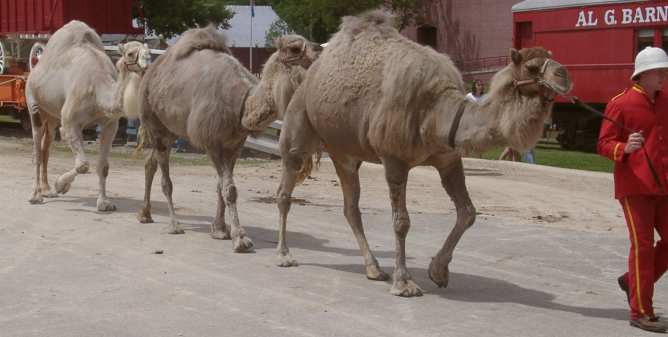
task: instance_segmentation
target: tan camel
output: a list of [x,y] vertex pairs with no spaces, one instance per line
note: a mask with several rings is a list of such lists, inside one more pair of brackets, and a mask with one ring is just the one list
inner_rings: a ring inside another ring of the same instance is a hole
[[[100,140],[100,150],[97,167],[97,173],[99,177],[99,195],[97,201],[97,210],[102,211],[115,211],[115,205],[106,197],[106,180],[109,168],[108,157],[118,126],[118,121],[124,111],[130,118],[137,115],[135,104],[138,86],[143,72],[150,60],[149,48],[140,42],[131,42],[119,46],[122,56],[115,67],[109,57],[105,53],[100,37],[84,23],[79,21],[72,21],[54,33],[48,42],[40,61],[30,74],[26,85],[26,96],[33,130],[35,173],[34,190],[30,202],[34,204],[43,203],[43,197],[51,197],[66,193],[77,175],[88,172],[89,164],[85,156],[83,144],[83,128],[96,123],[101,127]],[[48,184],[47,171],[49,148],[55,134],[55,128],[61,123],[61,137],[68,142],[75,155],[75,168],[57,178],[54,192]]]
[[[233,179],[233,169],[249,131],[241,125],[250,125],[261,130],[282,114],[296,88],[301,81],[304,71],[317,56],[321,48],[299,36],[285,36],[277,40],[277,52],[272,55],[264,66],[261,81],[244,68],[230,53],[223,34],[211,27],[189,30],[163,55],[159,57],[146,74],[141,85],[142,104],[141,121],[144,128],[145,140],[152,148],[145,165],[145,193],[144,206],[137,216],[141,223],[152,222],[150,197],[153,178],[159,165],[162,172],[162,189],[167,199],[170,217],[169,234],[182,234],[183,230],[176,218],[172,198],[172,183],[169,173],[169,158],[172,145],[177,137],[186,140],[208,154],[218,175],[217,192],[218,197],[217,212],[212,224],[212,237],[216,239],[233,239],[234,252],[246,252],[252,249],[253,244],[239,222],[236,206],[237,192]],[[225,222],[226,208],[231,216],[231,228]]]
[[396,257],[391,294],[402,296],[419,296],[423,292],[414,282],[406,267],[405,240],[410,224],[406,203],[406,183],[409,170],[416,166],[429,165],[438,169],[443,187],[456,206],[457,218],[455,226],[429,267],[429,276],[438,286],[445,287],[448,282],[448,268],[455,246],[466,229],[473,224],[476,212],[467,192],[461,157],[458,150],[469,147],[484,149],[494,145],[507,144],[517,149],[525,149],[534,145],[541,133],[543,122],[550,113],[555,92],[567,93],[571,85],[566,69],[551,59],[549,52],[541,48],[511,50],[512,62],[494,77],[488,99],[479,105],[466,99],[461,75],[449,57],[417,44],[401,36],[389,23],[389,18],[377,11],[357,17],[345,17],[340,30],[331,40],[317,61],[308,69],[304,81],[294,95],[286,111],[280,141],[283,172],[277,198],[280,217],[278,247],[279,265],[284,267],[296,265],[286,244],[286,224],[297,173],[322,141],[331,157],[341,184],[344,198],[344,214],[356,238],[365,261],[367,278],[374,280],[386,280],[389,276],[381,270],[365,238],[359,206],[360,188],[358,170],[363,161],[383,164],[389,189],[396,243]]

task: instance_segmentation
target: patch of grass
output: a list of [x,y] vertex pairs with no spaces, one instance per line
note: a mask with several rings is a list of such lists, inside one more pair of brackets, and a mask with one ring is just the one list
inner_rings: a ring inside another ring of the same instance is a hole
[[[557,167],[602,172],[613,172],[614,164],[612,161],[597,154],[574,151],[569,151],[553,148],[535,148],[534,153],[536,164],[541,165]],[[483,153],[483,158],[494,160],[498,159],[504,148],[497,148]]]
[[0,115],[0,123],[19,123],[21,122],[17,120],[8,115]]

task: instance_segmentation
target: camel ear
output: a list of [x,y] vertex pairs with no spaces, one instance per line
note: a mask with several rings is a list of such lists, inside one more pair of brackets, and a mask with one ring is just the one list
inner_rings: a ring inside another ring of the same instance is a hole
[[510,50],[510,55],[511,59],[515,65],[517,65],[521,64],[522,60],[522,57],[520,53],[516,49],[512,48]]
[[119,53],[122,55],[124,55],[125,51],[125,45],[123,43],[119,43],[118,45]]

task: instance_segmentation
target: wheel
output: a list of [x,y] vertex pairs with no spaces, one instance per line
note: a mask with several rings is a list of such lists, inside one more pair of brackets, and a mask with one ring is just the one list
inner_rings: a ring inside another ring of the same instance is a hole
[[6,68],[6,52],[4,46],[4,45],[1,40],[0,43],[0,75],[5,73]]
[[30,52],[29,61],[29,68],[31,72],[38,63],[44,52],[44,48],[45,48],[44,44],[40,43],[41,42],[37,42],[32,45]]

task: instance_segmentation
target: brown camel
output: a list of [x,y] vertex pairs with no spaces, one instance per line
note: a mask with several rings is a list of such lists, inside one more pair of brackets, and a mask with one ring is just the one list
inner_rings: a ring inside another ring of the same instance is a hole
[[[139,42],[131,42],[119,46],[122,56],[115,67],[109,57],[105,53],[100,37],[84,23],[79,21],[71,21],[53,34],[46,46],[44,53],[36,67],[30,73],[26,88],[26,96],[32,125],[34,146],[35,178],[34,189],[30,202],[34,204],[43,203],[43,197],[51,197],[66,193],[77,175],[88,172],[89,164],[85,157],[83,142],[83,129],[92,124],[99,124],[101,128],[100,139],[100,150],[97,168],[99,179],[99,195],[97,201],[97,210],[102,211],[112,211],[116,209],[106,195],[106,180],[109,168],[108,157],[112,142],[117,130],[119,118],[123,116],[123,112],[130,117],[136,117],[135,99],[141,75],[150,61],[149,47]],[[75,155],[75,167],[56,179],[55,191],[51,190],[48,182],[47,171],[49,148],[55,134],[55,129],[61,123],[61,137],[68,142]]]
[[[156,60],[144,77],[140,88],[142,103],[141,121],[146,135],[145,140],[153,146],[145,164],[145,193],[144,206],[137,216],[141,223],[152,222],[150,197],[153,178],[158,166],[162,172],[162,189],[167,199],[171,221],[168,230],[169,234],[182,234],[183,230],[176,219],[172,198],[172,184],[169,174],[169,157],[172,144],[177,137],[188,141],[208,154],[218,175],[217,191],[218,197],[217,213],[212,225],[212,237],[216,239],[233,239],[234,252],[244,252],[252,249],[252,242],[239,222],[236,206],[237,192],[233,179],[233,169],[249,131],[242,126],[242,121],[261,130],[283,113],[295,89],[301,81],[305,69],[317,56],[321,48],[299,36],[285,36],[277,40],[277,52],[272,55],[264,66],[261,81],[244,68],[230,53],[223,34],[211,27],[204,29],[195,29],[187,31],[174,46]],[[225,224],[225,212],[226,208],[231,216],[231,228]]]
[[386,280],[389,276],[381,270],[365,238],[359,206],[360,188],[358,170],[363,161],[383,164],[389,189],[396,243],[396,257],[391,294],[402,296],[419,296],[423,292],[414,282],[406,267],[405,240],[410,224],[406,203],[406,184],[409,170],[416,166],[433,166],[439,171],[442,185],[456,206],[457,218],[455,226],[429,267],[429,276],[438,286],[445,287],[448,282],[448,266],[457,243],[466,229],[474,223],[476,213],[466,188],[460,149],[471,147],[483,149],[500,144],[507,144],[517,149],[531,148],[542,132],[543,122],[550,113],[555,92],[567,93],[571,85],[566,69],[551,59],[550,53],[541,48],[511,50],[512,62],[494,77],[489,96],[480,106],[466,99],[461,75],[448,56],[417,44],[405,38],[390,25],[388,17],[378,10],[358,17],[345,17],[340,30],[330,41],[320,57],[308,70],[303,83],[295,93],[286,111],[280,141],[283,172],[278,194],[279,222],[278,256],[280,267],[297,265],[286,244],[286,223],[298,171],[323,142],[333,161],[344,195],[344,214],[356,238],[365,261],[367,278],[374,280]]

